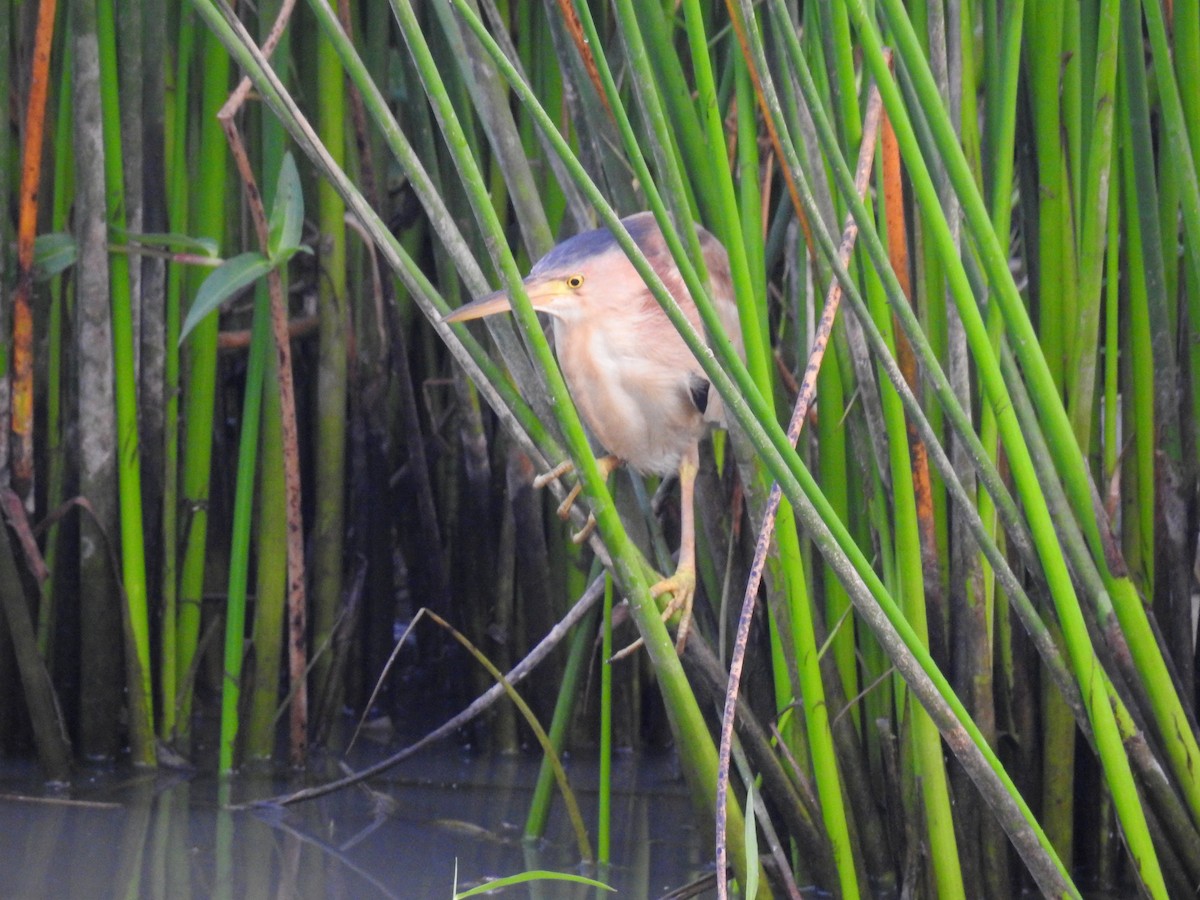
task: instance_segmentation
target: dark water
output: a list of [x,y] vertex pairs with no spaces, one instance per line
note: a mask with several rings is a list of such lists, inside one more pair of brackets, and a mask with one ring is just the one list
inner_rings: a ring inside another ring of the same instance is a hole
[[[520,839],[538,764],[531,758],[476,757],[447,746],[406,762],[371,784],[291,807],[229,812],[218,801],[220,787],[214,776],[110,771],[82,773],[66,791],[46,790],[35,766],[10,765],[0,768],[0,898],[344,898],[452,898],[456,864],[459,891],[488,879],[540,868],[586,874],[618,888],[617,895],[559,882],[510,888],[498,896],[544,898],[655,898],[710,871],[712,850],[669,757],[618,756],[613,766],[612,864],[607,870],[585,871],[560,798],[556,798],[545,840],[532,844]],[[594,845],[596,815],[595,764],[577,758],[566,764]],[[264,798],[296,785],[260,777],[240,776],[228,785],[234,802]]]

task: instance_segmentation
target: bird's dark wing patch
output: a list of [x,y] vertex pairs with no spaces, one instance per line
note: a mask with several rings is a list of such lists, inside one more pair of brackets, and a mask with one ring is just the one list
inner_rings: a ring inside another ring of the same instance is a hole
[[711,385],[708,380],[698,375],[690,375],[688,387],[691,399],[697,410],[702,414],[706,412],[709,400]]

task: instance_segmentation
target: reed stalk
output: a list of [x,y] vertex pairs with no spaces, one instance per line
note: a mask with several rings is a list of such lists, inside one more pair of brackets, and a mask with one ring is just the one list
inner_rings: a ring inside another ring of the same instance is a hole
[[[181,516],[179,539],[183,548],[179,577],[176,641],[176,672],[181,675],[192,670],[199,638],[204,584],[217,365],[218,317],[208,316],[188,337],[183,389],[184,429],[180,506],[177,510],[167,509],[165,514]],[[226,230],[227,146],[217,115],[229,92],[230,58],[210,31],[203,40],[204,78],[201,94],[199,150],[192,171],[200,173],[189,182],[193,190],[189,233],[211,239],[220,247],[224,242]],[[185,743],[190,739],[193,683],[176,684],[176,734]],[[193,297],[202,279],[192,272],[187,281],[187,292]],[[183,131],[175,139],[184,140]]]
[[[314,648],[328,645],[342,604],[345,518],[347,407],[347,372],[351,327],[347,269],[345,205],[328,181],[322,179],[317,186],[318,247],[322,272],[317,291],[319,325],[315,449],[320,476],[314,486],[314,509],[311,528],[312,638]],[[343,73],[333,44],[319,36],[316,49],[317,109],[318,134],[338,165],[344,167],[347,124]],[[329,720],[343,706],[344,686],[331,678],[333,653],[327,652],[314,658],[313,678],[319,700],[315,714],[319,723]]]
[[240,436],[229,557],[229,583],[226,601],[220,736],[218,760],[219,773],[226,775],[233,771],[237,736],[240,726],[241,677],[245,655],[245,628],[254,494],[259,466],[258,459],[265,375],[273,348],[270,318],[270,293],[260,289],[256,294]]
[[[149,622],[141,483],[141,460],[139,440],[133,283],[128,256],[116,253],[110,261],[111,321],[115,391],[117,458],[123,596],[130,643],[125,648],[126,685],[132,758],[137,766],[153,766],[156,760]],[[100,89],[102,109],[107,218],[109,229],[126,230],[126,200],[120,108],[118,93],[116,26],[113,6],[105,0],[97,0],[97,35],[100,51]]]
[[81,519],[79,549],[80,605],[80,751],[95,758],[113,758],[121,744],[116,728],[120,713],[123,678],[119,669],[122,638],[119,579],[105,550],[118,534],[116,425],[114,418],[113,348],[103,161],[105,149],[101,123],[100,66],[96,3],[86,2],[72,8],[72,122],[75,168],[74,232],[77,240],[75,349],[77,354],[79,461],[79,493],[87,499],[92,515]]
[[[179,340],[182,296],[186,275],[181,265],[173,265],[168,268],[164,308],[164,352],[163,476],[160,544],[162,555],[160,571],[161,619],[159,682],[161,709],[159,736],[164,740],[172,740],[176,734],[179,711],[184,699],[180,692],[180,665],[178,646],[179,589],[180,463],[179,453],[180,433],[180,353]],[[196,36],[195,18],[189,8],[180,18],[173,92],[169,93],[170,109],[164,152],[167,157],[168,223],[173,233],[185,233],[190,219],[190,179],[187,135],[190,118],[190,75]]]
[[[286,494],[284,480],[282,415],[277,357],[268,353],[264,375],[257,473],[256,522],[254,529],[255,580],[252,635],[253,675],[242,740],[242,759],[260,763],[274,756],[286,602],[287,540]],[[284,131],[273,117],[262,117],[261,168],[264,172],[282,171],[285,141]],[[270,23],[278,17],[280,2],[262,4],[261,37],[266,40]],[[291,51],[290,28],[282,34],[274,52],[277,59],[289,59]],[[269,208],[274,206],[276,183],[268,178],[264,184],[264,204]],[[286,269],[279,271],[285,296],[289,282]],[[257,290],[265,293],[267,285],[259,283]]]

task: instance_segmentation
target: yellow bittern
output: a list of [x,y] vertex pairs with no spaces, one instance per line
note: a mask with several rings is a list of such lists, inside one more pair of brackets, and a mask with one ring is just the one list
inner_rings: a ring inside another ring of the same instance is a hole
[[[673,594],[662,618],[681,613],[676,645],[681,651],[686,641],[695,587],[694,488],[698,465],[698,443],[713,424],[724,424],[724,407],[701,367],[609,230],[604,228],[578,234],[557,245],[535,264],[523,284],[534,308],[552,317],[555,350],[567,385],[583,419],[608,454],[599,461],[605,475],[624,461],[642,474],[667,475],[678,470],[681,496],[681,541],[676,572],[652,586],[652,595]],[[703,333],[700,317],[652,213],[642,212],[620,220],[695,327]],[[712,234],[697,227],[716,309],[728,336],[741,348],[740,334],[726,251]],[[464,321],[511,310],[509,296],[503,290],[467,304],[445,318],[449,321]],[[559,511],[565,517],[578,490],[574,490]],[[569,465],[551,474],[561,474]]]

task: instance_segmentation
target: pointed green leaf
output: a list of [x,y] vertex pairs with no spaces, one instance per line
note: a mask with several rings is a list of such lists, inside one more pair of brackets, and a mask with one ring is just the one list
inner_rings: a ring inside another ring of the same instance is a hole
[[146,246],[159,247],[176,251],[185,251],[198,253],[213,259],[219,259],[219,250],[217,242],[210,238],[195,237],[177,233],[137,233],[113,226],[109,226],[113,236],[121,240]]
[[282,161],[270,218],[268,253],[273,260],[279,261],[279,257],[285,253],[290,256],[299,248],[304,215],[303,196],[298,171],[292,155],[288,151]]
[[38,235],[35,239],[34,246],[34,281],[45,281],[60,273],[74,264],[77,258],[77,245],[73,235],[61,232]]
[[[757,860],[758,856],[757,833],[755,824],[754,785],[751,781],[747,787],[747,795],[745,804],[744,833],[744,843],[747,860]],[[758,865],[750,864],[747,869],[744,897],[751,898],[758,896]]]
[[196,295],[181,329],[180,343],[201,320],[228,299],[273,269],[272,263],[261,253],[255,251],[241,254],[224,262],[205,279]]

